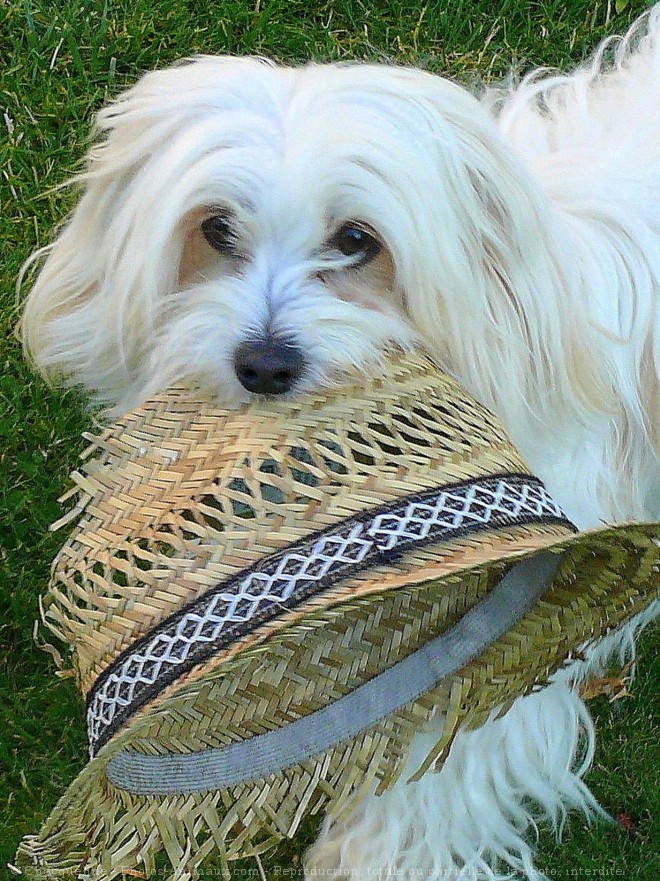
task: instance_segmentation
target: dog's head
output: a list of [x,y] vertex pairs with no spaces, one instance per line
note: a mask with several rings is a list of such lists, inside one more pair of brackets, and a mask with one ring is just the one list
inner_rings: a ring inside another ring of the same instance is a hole
[[24,320],[26,345],[43,372],[65,376],[122,410],[181,378],[200,382],[230,404],[254,394],[290,394],[340,378],[343,369],[359,367],[392,343],[403,347],[428,343],[442,363],[469,376],[483,358],[484,340],[490,347],[523,345],[525,305],[545,229],[533,187],[498,137],[495,126],[478,101],[456,85],[421,71],[387,66],[350,65],[285,68],[252,59],[202,57],[144,77],[98,116],[99,140],[80,179],[85,189],[73,217],[54,243],[27,302]]

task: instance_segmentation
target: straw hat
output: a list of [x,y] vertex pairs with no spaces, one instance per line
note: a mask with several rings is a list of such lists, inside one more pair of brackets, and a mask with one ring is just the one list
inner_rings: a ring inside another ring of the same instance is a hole
[[421,356],[411,356],[351,385],[289,401],[267,400],[232,412],[179,389],[161,395],[92,440],[81,471],[73,474],[77,502],[57,526],[76,520],[75,531],[55,561],[42,613],[45,624],[69,646],[86,702],[91,760],[59,802],[40,832],[22,842],[16,860],[27,876],[108,879],[139,867],[151,873],[162,850],[183,879],[214,851],[229,859],[261,850],[294,831],[305,813],[334,807],[374,785],[383,792],[401,775],[412,737],[438,712],[445,716],[441,739],[416,774],[440,766],[459,727],[479,725],[492,713],[543,683],[577,649],[638,613],[660,594],[658,525],[632,525],[580,535],[522,460],[496,419]]

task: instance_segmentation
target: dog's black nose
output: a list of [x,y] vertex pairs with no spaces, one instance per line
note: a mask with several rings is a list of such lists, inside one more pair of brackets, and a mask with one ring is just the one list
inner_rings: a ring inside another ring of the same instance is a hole
[[303,372],[304,359],[301,351],[294,345],[269,339],[247,341],[238,347],[234,356],[234,364],[237,377],[243,386],[250,392],[267,395],[278,395],[289,391]]

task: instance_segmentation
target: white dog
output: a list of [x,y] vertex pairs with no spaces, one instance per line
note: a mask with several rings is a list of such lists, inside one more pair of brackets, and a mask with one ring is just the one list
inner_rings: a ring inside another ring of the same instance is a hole
[[[531,466],[581,529],[606,521],[658,518],[660,508],[660,5],[619,41],[603,44],[592,63],[567,76],[536,73],[514,88],[490,89],[479,99],[454,83],[414,69],[352,64],[284,68],[254,59],[201,57],[146,76],[97,116],[100,143],[91,151],[80,204],[54,243],[28,299],[23,322],[26,348],[42,373],[82,385],[119,414],[178,379],[195,380],[231,404],[258,394],[297,394],[380,357],[386,343],[423,347],[480,400],[499,414]],[[542,692],[518,700],[506,717],[458,737],[443,771],[360,803],[348,818],[329,819],[307,857],[307,872],[356,878],[500,878],[513,870],[538,879],[526,833],[539,815],[559,826],[568,807],[598,810],[581,778],[593,754],[593,727],[573,685],[586,671],[578,662]],[[614,639],[591,650],[590,670],[602,665]],[[628,647],[639,621],[615,639]],[[423,755],[431,734],[418,737],[416,751]]]

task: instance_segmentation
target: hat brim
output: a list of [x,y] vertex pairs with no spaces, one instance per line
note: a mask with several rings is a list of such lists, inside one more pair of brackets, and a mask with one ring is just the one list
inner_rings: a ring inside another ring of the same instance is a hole
[[[457,730],[482,724],[493,712],[503,711],[518,697],[545,683],[573,654],[647,608],[660,595],[658,524],[635,524],[562,537],[524,525],[505,531],[492,530],[480,561],[464,538],[447,544],[442,576],[416,565],[406,573],[405,556],[381,579],[365,578],[363,590],[339,584],[320,600],[316,597],[285,613],[275,627],[267,624],[186,674],[128,720],[71,785],[39,834],[24,841],[17,857],[22,868],[40,864],[55,876],[95,859],[109,878],[140,859],[148,869],[156,853],[164,848],[170,857],[186,848],[197,865],[211,849],[220,849],[230,859],[267,846],[294,831],[304,813],[332,804],[335,811],[352,795],[376,786],[380,792],[392,785],[404,769],[411,740],[436,713],[444,716],[443,733],[416,774],[443,763]],[[517,622],[464,666],[388,716],[328,750],[282,770],[218,788],[209,777],[199,785],[162,787],[157,795],[140,792],[140,781],[119,787],[108,769],[126,754],[181,759],[181,764],[204,761],[205,754],[279,730],[339,701],[436,638],[487,596],[512,562],[533,558],[540,549],[563,555],[550,587]]]

